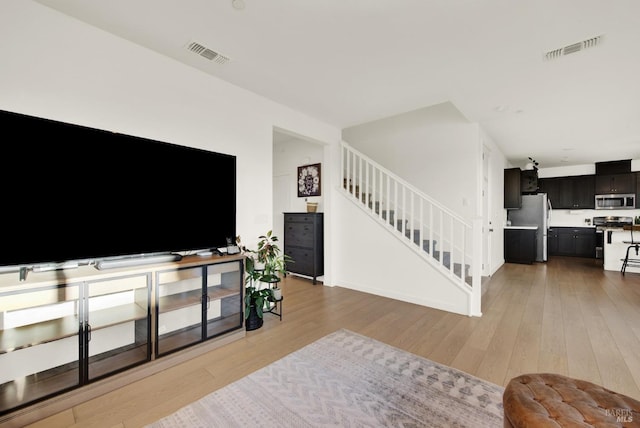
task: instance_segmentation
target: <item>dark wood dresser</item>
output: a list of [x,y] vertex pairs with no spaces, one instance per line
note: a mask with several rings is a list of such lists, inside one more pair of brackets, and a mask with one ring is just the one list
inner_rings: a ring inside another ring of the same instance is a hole
[[291,263],[287,263],[287,271],[303,275],[312,277],[315,285],[317,277],[323,275],[324,264],[323,251],[323,213],[284,213],[284,253],[293,259]]

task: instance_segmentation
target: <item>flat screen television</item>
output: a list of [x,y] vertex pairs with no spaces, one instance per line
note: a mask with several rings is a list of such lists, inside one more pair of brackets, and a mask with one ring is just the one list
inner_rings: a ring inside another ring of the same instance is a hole
[[4,165],[0,169],[0,194],[3,200],[2,219],[3,229],[0,253],[0,267],[19,267],[75,261],[90,263],[103,258],[189,252],[226,246],[227,239],[236,237],[236,160],[235,156],[81,126],[0,110],[0,126],[3,136],[1,150]]

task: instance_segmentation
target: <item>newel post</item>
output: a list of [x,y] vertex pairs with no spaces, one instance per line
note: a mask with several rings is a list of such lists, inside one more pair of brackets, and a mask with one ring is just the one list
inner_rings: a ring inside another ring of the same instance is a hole
[[472,222],[473,261],[472,265],[472,292],[470,297],[469,312],[469,316],[482,316],[481,307],[481,298],[482,290],[481,281],[483,257],[482,251],[483,245],[483,218],[475,218]]

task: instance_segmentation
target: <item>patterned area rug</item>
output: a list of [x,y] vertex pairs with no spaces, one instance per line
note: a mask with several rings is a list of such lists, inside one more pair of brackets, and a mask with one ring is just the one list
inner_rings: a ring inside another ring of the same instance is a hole
[[504,388],[449,367],[431,361],[350,331],[341,329],[221,389],[148,426],[153,428],[176,427],[317,427],[331,426],[348,427],[503,427],[502,395]]

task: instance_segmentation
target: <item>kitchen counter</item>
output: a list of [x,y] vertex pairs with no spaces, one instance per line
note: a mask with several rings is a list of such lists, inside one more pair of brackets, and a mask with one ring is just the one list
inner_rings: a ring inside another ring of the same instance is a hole
[[505,226],[504,229],[507,230],[537,230],[538,228],[538,226],[521,226],[514,225],[510,226]]
[[[629,245],[622,241],[631,241],[631,230],[611,229],[605,229],[604,246],[604,270],[615,271],[620,272],[622,265],[622,261],[625,257],[627,249]],[[627,266],[626,273],[640,273],[640,267]],[[640,241],[640,230],[638,234],[634,233],[634,238],[636,241]],[[633,258],[639,258],[640,256],[635,256],[635,251],[631,250],[633,253]],[[634,231],[639,230],[634,228]]]

